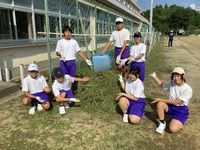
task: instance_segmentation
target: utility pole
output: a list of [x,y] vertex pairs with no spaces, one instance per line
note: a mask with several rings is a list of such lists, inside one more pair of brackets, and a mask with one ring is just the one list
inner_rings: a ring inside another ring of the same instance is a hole
[[151,42],[151,37],[152,29],[152,25],[153,11],[153,0],[151,0],[150,13],[150,18],[149,31],[149,45]]

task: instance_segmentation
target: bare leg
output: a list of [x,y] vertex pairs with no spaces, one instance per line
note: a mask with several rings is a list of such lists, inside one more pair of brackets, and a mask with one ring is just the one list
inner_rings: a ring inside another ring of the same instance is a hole
[[26,106],[31,106],[32,104],[31,103],[31,99],[27,97],[25,97],[22,99],[22,103]]
[[123,76],[126,80],[128,77],[128,68],[129,67],[125,66],[123,68]]
[[138,123],[140,121],[140,117],[139,117],[135,115],[129,115],[130,122],[133,123]]
[[169,127],[171,132],[174,132],[172,133],[179,131],[183,126],[183,124],[179,121],[175,119],[171,119],[173,120],[171,121]]
[[126,114],[129,106],[130,105],[128,99],[124,97],[121,97],[119,101],[119,106],[121,110],[124,114]]
[[157,105],[157,111],[159,119],[160,120],[164,120],[165,114],[166,111],[167,113],[168,109],[168,105],[166,103],[162,102],[158,102]]

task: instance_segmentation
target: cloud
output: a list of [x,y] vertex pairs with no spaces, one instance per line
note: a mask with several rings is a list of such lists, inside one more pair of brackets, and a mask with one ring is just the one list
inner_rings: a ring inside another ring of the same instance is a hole
[[191,4],[190,7],[192,9],[196,9],[196,4]]

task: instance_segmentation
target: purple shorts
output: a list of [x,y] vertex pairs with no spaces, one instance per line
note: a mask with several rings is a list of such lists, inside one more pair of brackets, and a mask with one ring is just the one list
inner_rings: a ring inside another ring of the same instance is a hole
[[145,76],[145,63],[143,62],[132,62],[130,68],[131,68],[135,66],[137,66],[140,70],[140,79],[143,83],[144,82]]
[[[130,55],[130,50],[129,46],[126,46],[126,47],[123,53],[122,54],[121,59],[124,59],[129,57]],[[119,54],[120,53],[122,48],[115,47],[115,63],[116,61],[116,59]],[[128,60],[125,64],[125,66],[128,66],[127,62],[128,64]],[[116,65],[117,65],[118,64],[116,64]]]
[[[38,92],[40,93],[35,93],[31,95],[38,96],[43,100],[45,100],[45,102],[50,102],[46,92]],[[34,103],[39,103],[42,104],[39,102],[35,99],[31,98],[31,102]]]
[[187,119],[189,115],[189,111],[187,106],[180,106],[170,105],[169,103],[168,108],[168,112],[167,110],[166,114],[174,116],[173,117],[173,119],[175,119],[179,121],[183,124],[184,124]]
[[138,101],[135,101],[128,99],[129,101],[128,114],[131,115],[135,115],[141,118],[142,118],[144,111],[146,103],[145,99],[143,98],[139,98]]
[[75,60],[65,61],[65,62],[62,60],[60,60],[60,67],[64,72],[66,74],[70,75],[71,77],[75,77],[76,73],[76,61]]
[[65,90],[60,90],[60,93],[61,95],[64,91],[66,93],[66,97],[64,98],[74,98],[74,96],[72,92],[72,89],[71,89],[67,91]]

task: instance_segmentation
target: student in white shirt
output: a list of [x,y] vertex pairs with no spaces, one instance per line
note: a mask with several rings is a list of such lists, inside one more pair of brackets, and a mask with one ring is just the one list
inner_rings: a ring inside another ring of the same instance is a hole
[[64,33],[64,38],[60,40],[57,42],[56,51],[56,55],[60,57],[60,67],[64,72],[64,73],[69,75],[73,77],[75,77],[76,73],[76,58],[75,54],[78,53],[80,57],[84,59],[89,66],[93,65],[92,64],[92,62],[88,59],[85,56],[81,51],[79,46],[76,40],[72,39],[71,38],[72,30],[69,26],[65,26],[62,31],[63,35]]
[[125,79],[127,78],[128,74],[128,65],[125,61],[123,67],[120,63],[122,58],[123,59],[128,58],[130,54],[130,50],[128,42],[129,42],[130,38],[130,32],[126,29],[124,27],[124,23],[123,19],[119,17],[120,18],[116,18],[115,25],[116,23],[117,30],[113,31],[109,40],[101,53],[102,56],[110,46],[112,42],[114,42],[115,50],[114,55],[115,53],[115,60],[117,67],[118,71],[120,74],[122,73]]
[[37,108],[39,111],[45,109],[45,110],[49,109],[50,106],[50,102],[48,97],[47,94],[48,93],[50,92],[50,88],[48,86],[46,82],[46,80],[43,76],[38,73],[39,70],[37,65],[33,63],[34,64],[30,64],[28,68],[29,74],[28,76],[24,78],[22,86],[22,91],[23,91],[25,96],[22,101],[24,105],[31,106],[29,112],[30,115],[35,114],[36,105],[37,103]]
[[156,132],[161,133],[163,133],[165,128],[166,128],[165,113],[173,116],[173,118],[169,125],[170,131],[172,132],[176,132],[180,130],[183,126],[188,117],[189,113],[188,106],[189,100],[191,99],[192,95],[192,88],[186,83],[185,78],[185,73],[184,69],[180,67],[176,67],[172,72],[171,78],[171,82],[170,82],[163,84],[163,82],[157,77],[155,72],[150,75],[150,76],[154,78],[157,83],[166,91],[169,91],[169,97],[168,99],[156,98],[150,103],[157,103],[157,110],[160,122],[158,127],[156,128]]
[[64,114],[66,113],[65,108],[69,108],[69,104],[67,103],[76,102],[81,102],[75,98],[74,98],[70,84],[70,83],[74,83],[72,82],[77,81],[85,82],[89,81],[89,77],[80,78],[72,77],[69,75],[65,75],[63,70],[60,68],[55,68],[54,71],[55,80],[52,86],[52,89],[57,101],[60,103],[59,112],[60,114]]
[[140,78],[142,82],[144,82],[145,76],[145,60],[146,50],[146,46],[143,42],[142,44],[141,41],[142,36],[140,32],[135,32],[134,35],[134,40],[136,44],[137,45],[133,45],[130,50],[130,57],[124,60],[122,60],[121,65],[125,65],[123,63],[127,61],[128,60],[129,60],[128,64],[131,63],[130,68],[133,68],[131,67],[136,66],[140,68]]
[[123,113],[123,122],[128,122],[128,118],[129,118],[131,123],[138,123],[142,117],[143,115],[146,103],[145,99],[144,88],[142,81],[139,79],[140,73],[140,72],[139,68],[135,66],[131,68],[129,73],[129,77],[126,81],[126,83],[124,83],[122,76],[123,75],[119,75],[119,79],[122,89],[126,92],[124,93],[119,93],[116,99],[119,99],[119,106]]

